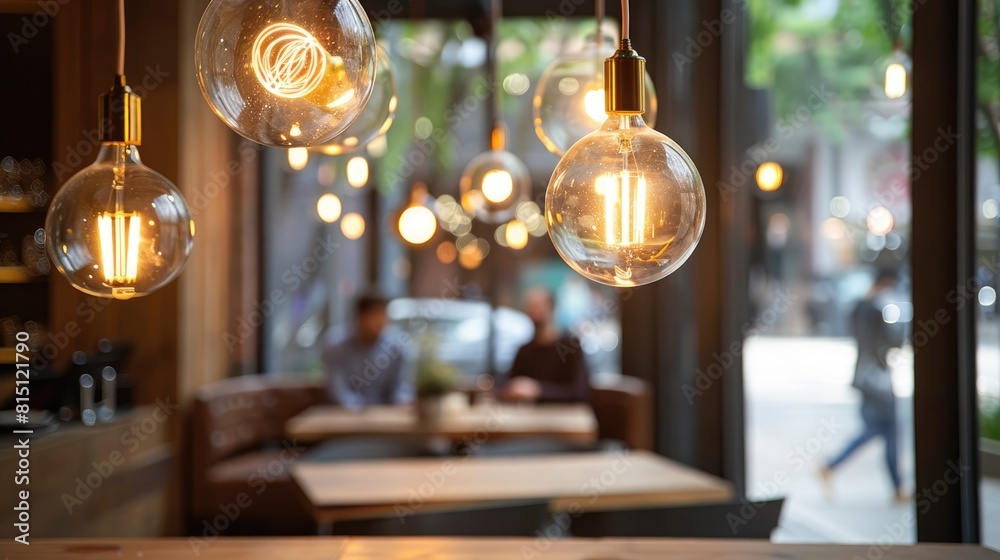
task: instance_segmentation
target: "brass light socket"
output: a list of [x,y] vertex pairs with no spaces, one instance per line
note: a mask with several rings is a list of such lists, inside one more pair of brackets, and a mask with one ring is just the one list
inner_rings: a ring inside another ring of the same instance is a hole
[[114,86],[108,91],[100,96],[99,109],[99,126],[102,142],[118,142],[133,145],[141,145],[141,98],[128,87],[124,75],[117,75]]
[[606,59],[604,63],[605,107],[607,113],[630,114],[645,114],[645,59],[631,48],[631,43],[629,39],[623,39],[619,48],[612,57]]

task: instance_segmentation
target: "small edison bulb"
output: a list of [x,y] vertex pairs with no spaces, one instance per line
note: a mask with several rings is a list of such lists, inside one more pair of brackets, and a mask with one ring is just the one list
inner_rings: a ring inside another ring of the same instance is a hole
[[911,75],[912,63],[910,58],[901,47],[897,47],[890,56],[879,61],[876,67],[876,86],[872,87],[877,97],[890,100],[909,101],[911,94]]
[[767,161],[759,165],[755,174],[756,183],[761,190],[767,192],[775,191],[782,185],[783,179],[783,170],[779,163]]
[[461,202],[464,209],[486,223],[499,223],[507,221],[513,216],[518,205],[530,196],[531,186],[531,177],[526,166],[516,155],[504,150],[492,150],[483,153],[473,159],[466,167],[460,180]]
[[91,295],[125,300],[148,294],[168,283],[179,274],[186,262],[193,246],[194,224],[184,198],[170,181],[142,163],[136,146],[118,142],[104,142],[95,162],[70,178],[54,197],[46,220],[47,250],[58,271],[76,288]]
[[346,174],[348,182],[352,187],[361,188],[367,184],[369,179],[369,165],[367,160],[361,156],[355,156],[348,161],[346,169]]
[[577,272],[599,283],[620,287],[644,285],[663,278],[681,266],[692,254],[703,232],[705,221],[705,191],[698,171],[686,153],[671,139],[647,127],[640,115],[611,114],[600,129],[588,135],[570,149],[556,167],[546,193],[545,214],[549,233],[560,256]]
[[404,240],[413,245],[420,245],[425,243],[433,237],[437,228],[437,219],[433,212],[425,206],[421,205],[411,205],[401,213],[398,224],[400,234]]
[[196,67],[202,91],[210,106],[225,123],[244,137],[263,145],[283,147],[321,145],[345,131],[360,115],[373,90],[376,73],[376,42],[371,25],[358,0],[278,0],[263,2],[213,0],[206,9],[198,26],[195,45]]
[[325,193],[317,200],[317,213],[322,221],[328,223],[332,223],[336,221],[340,218],[342,210],[342,203],[337,195],[330,193]]
[[[616,42],[613,37],[605,35],[600,43],[594,38],[590,38],[583,50],[558,57],[548,66],[539,79],[533,99],[533,115],[536,134],[550,152],[562,156],[575,143],[588,134],[598,129],[606,119],[604,83],[604,60],[614,54]],[[646,104],[645,120],[650,127],[655,126],[657,110],[656,95],[652,80],[647,71],[644,79]]]
[[528,229],[525,223],[516,219],[507,223],[504,233],[506,243],[508,247],[517,250],[523,249],[527,246],[529,235]]
[[437,215],[428,207],[427,202],[433,202],[433,198],[429,197],[426,184],[419,182],[413,186],[410,198],[410,203],[400,213],[397,224],[397,230],[403,240],[411,245],[417,246],[422,245],[432,239],[437,230]]
[[365,233],[365,220],[360,214],[352,212],[352,213],[345,214],[341,220],[341,230],[345,237],[351,240],[359,239]]
[[378,46],[376,79],[373,91],[359,117],[343,132],[318,149],[323,153],[329,155],[338,155],[352,153],[363,149],[377,138],[385,134],[393,124],[398,103],[395,80],[395,74],[390,56],[382,47]]

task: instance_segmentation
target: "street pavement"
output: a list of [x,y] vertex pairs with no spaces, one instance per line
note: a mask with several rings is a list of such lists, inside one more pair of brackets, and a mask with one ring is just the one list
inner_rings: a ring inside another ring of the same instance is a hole
[[[892,486],[885,466],[883,441],[875,440],[862,448],[833,474],[831,492],[827,493],[817,474],[821,465],[843,448],[861,429],[858,394],[850,386],[856,355],[854,343],[848,338],[786,337],[750,337],[744,344],[744,365],[746,397],[747,487],[750,498],[787,496],[780,525],[772,537],[776,542],[805,542],[872,543],[881,550],[915,541],[914,504],[895,504]],[[900,436],[899,457],[905,488],[913,492],[912,351],[900,351],[892,357],[894,385],[897,394]],[[984,510],[984,543],[1000,550],[1000,480],[986,480],[982,486]],[[987,357],[991,360],[1000,353],[992,349]],[[883,555],[873,549],[871,557]]]

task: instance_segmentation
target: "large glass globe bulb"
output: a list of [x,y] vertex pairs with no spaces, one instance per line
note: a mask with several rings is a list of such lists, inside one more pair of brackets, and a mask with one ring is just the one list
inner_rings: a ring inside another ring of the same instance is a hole
[[549,234],[560,256],[575,270],[591,280],[616,287],[639,286],[661,279],[679,268],[693,252],[703,232],[705,221],[705,193],[701,177],[688,155],[671,139],[647,127],[640,116],[612,114],[600,129],[588,135],[571,148],[556,167],[546,192],[545,211]]
[[358,118],[342,133],[317,149],[323,153],[329,155],[339,155],[359,151],[380,135],[385,134],[393,124],[398,102],[394,71],[390,56],[382,47],[378,45],[376,80],[371,96]]
[[514,214],[518,205],[530,196],[531,188],[531,176],[525,164],[514,154],[505,150],[490,150],[477,156],[466,166],[460,181],[462,207],[481,221],[488,223],[499,223],[508,221]]
[[[533,100],[533,117],[536,134],[550,152],[562,156],[574,144],[586,135],[598,129],[606,121],[604,86],[604,60],[614,55],[617,41],[606,35],[600,43],[595,39],[589,41],[583,50],[558,57],[548,66],[539,79]],[[657,111],[657,101],[653,82],[647,71],[645,77],[646,121],[650,127],[655,126]]]
[[343,132],[357,119],[373,90],[376,73],[376,42],[371,25],[358,0],[213,0],[204,12],[197,31],[195,47],[198,77],[205,98],[219,117],[236,132],[257,143],[275,147],[311,146],[325,143]]
[[76,288],[94,296],[126,299],[149,294],[174,279],[185,265],[193,245],[194,224],[185,201],[178,189],[166,178],[142,164],[136,146],[123,143],[103,143],[95,162],[70,178],[54,197],[47,216],[45,229],[49,256],[60,273]]

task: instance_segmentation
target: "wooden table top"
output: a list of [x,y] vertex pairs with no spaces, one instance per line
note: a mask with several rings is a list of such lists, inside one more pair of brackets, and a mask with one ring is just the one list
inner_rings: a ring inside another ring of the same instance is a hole
[[539,499],[550,500],[553,511],[568,511],[574,506],[590,511],[641,506],[719,502],[731,499],[734,493],[729,482],[646,451],[608,453],[600,452],[511,457],[429,458],[321,463],[297,462],[291,466],[291,475],[313,508],[315,518],[322,523],[353,517],[376,516],[385,511],[391,513],[397,505],[406,506],[415,492],[422,498],[422,507],[451,507],[470,504]]
[[507,405],[496,403],[443,411],[441,421],[430,423],[417,422],[414,408],[405,406],[376,406],[355,410],[329,405],[314,406],[287,421],[285,428],[286,435],[303,443],[317,442],[336,437],[352,435],[437,436],[444,436],[456,441],[487,437],[492,440],[513,436],[555,436],[582,443],[593,443],[597,437],[597,421],[590,406],[582,404]]
[[[747,560],[840,560],[869,557],[870,547],[853,545],[787,545],[753,541],[723,540],[626,539],[562,539],[547,541],[535,539],[413,538],[221,538],[208,542],[184,538],[158,539],[121,539],[33,540],[31,546],[3,543],[0,547],[0,554],[9,554],[18,559],[71,560],[101,560],[115,558],[141,558],[145,560],[191,559],[208,560],[271,560],[282,559],[307,560],[368,560],[383,559],[490,560],[534,558],[549,560],[592,560],[596,558],[626,560],[660,560],[664,558],[687,560],[716,560],[721,558]],[[882,560],[928,560],[945,558],[951,560],[1000,560],[1000,554],[972,545],[929,545],[895,546],[875,550]]]

